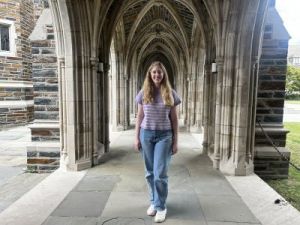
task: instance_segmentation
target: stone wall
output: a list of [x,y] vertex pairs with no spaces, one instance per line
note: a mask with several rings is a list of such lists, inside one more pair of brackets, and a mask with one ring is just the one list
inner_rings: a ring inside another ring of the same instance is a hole
[[33,10],[33,5],[32,1],[26,0],[23,1],[19,0],[2,0],[0,4],[0,24],[9,27],[10,36],[9,38],[11,43],[9,51],[0,51],[0,129],[5,127],[23,124],[25,124],[33,120],[33,105],[32,70],[32,65],[31,61],[32,59],[30,42],[28,38],[34,27]]
[[42,173],[47,172],[51,172],[59,168],[60,152],[60,148],[59,125],[56,121],[47,121],[37,121],[28,127],[31,129],[31,143],[27,145],[27,171],[32,172]]
[[57,68],[57,58],[55,46],[54,33],[50,9],[46,8],[42,12],[30,37],[32,46],[33,64],[33,76],[34,98],[34,123],[28,127],[31,129],[31,142],[27,147],[27,169],[32,172],[51,172],[59,167],[60,151],[59,113],[58,85]]
[[[256,120],[261,123],[265,131],[279,148],[280,151],[288,158],[290,157],[290,153],[285,147],[287,130],[283,128],[283,119],[286,75],[288,44],[289,36],[283,25],[280,17],[273,6],[269,10],[266,22],[261,56],[259,66],[257,102]],[[258,124],[257,123],[255,138],[255,156],[254,161],[255,167],[255,171],[260,177],[267,178],[286,178],[288,175],[288,169],[289,165],[287,161],[283,160],[277,151],[272,146],[263,133]]]

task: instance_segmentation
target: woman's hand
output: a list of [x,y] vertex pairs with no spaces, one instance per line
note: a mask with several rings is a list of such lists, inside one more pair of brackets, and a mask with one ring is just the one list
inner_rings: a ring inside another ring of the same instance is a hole
[[172,150],[172,155],[176,154],[178,150],[178,121],[176,109],[176,105],[175,107],[171,107],[171,121],[173,133],[173,137]]
[[136,151],[140,151],[141,147],[141,143],[138,137],[137,139],[136,137],[134,146]]
[[178,151],[178,147],[177,140],[174,140],[172,146],[172,155],[176,154]]
[[140,104],[138,104],[138,109],[136,121],[135,131],[136,131],[134,147],[136,151],[140,151],[141,147],[141,144],[139,136],[140,136],[140,126],[143,120],[144,116],[143,106]]

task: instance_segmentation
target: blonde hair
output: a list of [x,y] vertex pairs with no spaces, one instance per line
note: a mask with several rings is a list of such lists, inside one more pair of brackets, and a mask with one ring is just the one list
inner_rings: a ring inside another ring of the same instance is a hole
[[149,67],[147,71],[143,86],[143,102],[146,104],[153,103],[154,99],[154,95],[155,85],[151,77],[151,71],[154,66],[158,66],[163,72],[163,78],[161,82],[160,89],[163,101],[166,106],[173,106],[174,104],[174,100],[172,92],[172,89],[169,81],[167,72],[164,66],[161,62],[157,61],[154,61]]

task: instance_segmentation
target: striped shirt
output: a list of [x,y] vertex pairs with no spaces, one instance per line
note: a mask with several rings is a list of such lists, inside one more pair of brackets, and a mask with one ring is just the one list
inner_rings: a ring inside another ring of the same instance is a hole
[[[159,89],[155,91],[154,102],[150,104],[143,104],[143,90],[141,90],[136,97],[136,103],[140,104],[143,106],[144,116],[143,120],[141,124],[141,128],[145,129],[154,130],[171,130],[172,128],[171,124],[170,115],[171,107],[169,106],[165,106]],[[173,89],[172,92],[174,100],[174,106],[176,106],[182,102],[176,92]]]

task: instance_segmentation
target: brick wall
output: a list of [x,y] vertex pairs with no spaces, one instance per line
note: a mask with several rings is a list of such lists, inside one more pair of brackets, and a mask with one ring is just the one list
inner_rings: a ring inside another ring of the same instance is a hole
[[31,61],[32,59],[30,42],[28,38],[34,27],[33,12],[33,3],[29,0],[2,0],[0,4],[0,23],[5,25],[7,21],[14,24],[10,26],[15,35],[15,38],[9,37],[14,40],[15,52],[11,55],[5,55],[0,51],[0,128],[27,123],[33,119],[33,103],[32,74],[32,66]]

